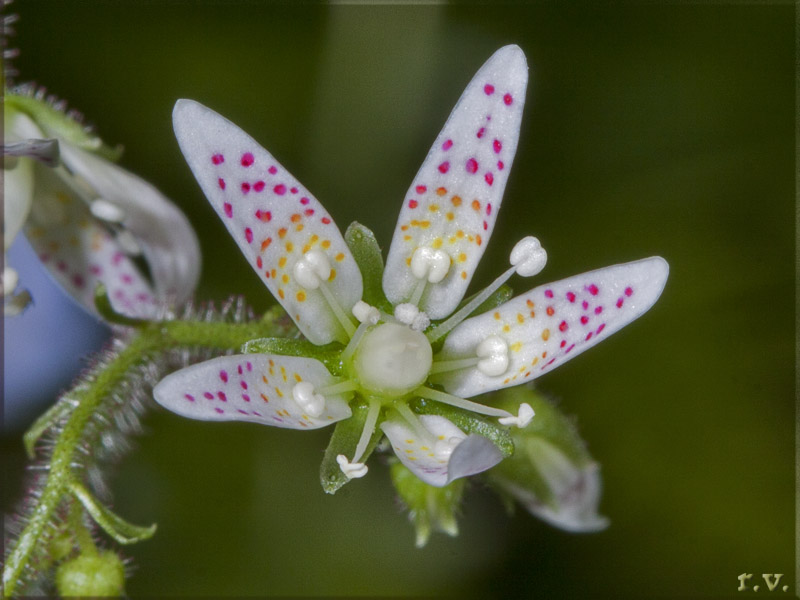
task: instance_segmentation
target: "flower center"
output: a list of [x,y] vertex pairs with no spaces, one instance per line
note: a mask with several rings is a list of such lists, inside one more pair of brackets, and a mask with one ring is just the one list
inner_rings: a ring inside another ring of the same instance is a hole
[[432,348],[425,335],[406,326],[395,323],[384,323],[373,328],[365,334],[355,354],[353,364],[358,380],[365,391],[378,395],[394,397],[405,395],[424,383],[430,371],[432,363]]

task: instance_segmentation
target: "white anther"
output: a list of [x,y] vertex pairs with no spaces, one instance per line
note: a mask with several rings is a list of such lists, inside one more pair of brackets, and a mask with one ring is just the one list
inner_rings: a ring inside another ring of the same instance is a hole
[[317,289],[322,282],[326,281],[330,278],[331,272],[330,262],[326,254],[319,250],[310,250],[304,254],[302,258],[296,262],[293,270],[293,274],[299,285],[309,290]]
[[413,320],[410,326],[412,330],[419,331],[424,331],[430,325],[431,321],[427,314],[424,312],[420,312]]
[[132,233],[127,230],[120,230],[115,237],[116,241],[123,251],[126,254],[130,256],[139,256],[142,252],[140,245]]
[[510,262],[512,266],[516,267],[517,274],[524,277],[529,277],[538,274],[545,266],[547,259],[547,253],[542,247],[538,239],[532,236],[527,236],[518,242],[514,247],[510,255]]
[[5,267],[2,274],[2,296],[10,295],[13,293],[17,286],[19,278],[15,269],[9,267]]
[[314,393],[314,386],[308,382],[299,382],[293,387],[292,392],[293,398],[305,413],[312,417],[318,417],[324,412],[325,406],[325,399],[322,395]]
[[366,475],[368,471],[366,464],[357,462],[350,462],[344,454],[338,454],[336,460],[339,465],[341,470],[348,479],[360,478]]
[[376,324],[380,319],[380,311],[376,308],[361,300],[360,300],[352,307],[352,313],[360,323],[368,323],[372,325]]
[[449,271],[451,261],[450,257],[446,252],[426,247],[420,247],[415,250],[411,260],[411,270],[413,275],[419,279],[426,279],[430,283],[437,283],[443,280]]
[[476,350],[477,356],[482,359],[477,363],[477,367],[484,375],[491,376],[499,376],[505,373],[509,367],[508,344],[504,339],[496,335],[492,335],[479,344]]
[[104,221],[112,223],[121,223],[125,217],[124,211],[112,203],[102,199],[95,199],[90,205],[90,211],[95,217]]
[[463,439],[456,437],[451,437],[446,440],[440,440],[435,443],[433,449],[434,457],[439,460],[448,460],[457,446],[458,446]]
[[416,318],[417,318],[420,312],[416,305],[409,303],[398,304],[395,308],[394,316],[400,323],[411,326]]
[[498,419],[499,423],[503,425],[514,425],[520,428],[526,427],[530,422],[535,414],[534,411],[530,405],[526,403],[522,403],[519,407],[518,416],[502,417]]

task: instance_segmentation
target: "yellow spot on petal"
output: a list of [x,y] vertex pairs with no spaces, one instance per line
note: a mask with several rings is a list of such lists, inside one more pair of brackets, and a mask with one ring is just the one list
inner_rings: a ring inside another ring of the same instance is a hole
[[283,289],[280,289],[279,287],[278,294],[281,300],[285,299],[285,295]]
[[507,324],[506,323],[503,327],[503,331],[507,333],[510,331],[510,326]]
[[464,253],[460,253],[458,257],[458,261],[462,263],[467,261],[467,255]]
[[263,252],[268,248],[272,241],[272,239],[271,238],[267,238],[261,241],[261,251]]
[[403,236],[403,238],[405,241],[409,241],[412,240],[412,236],[407,234]]
[[493,315],[493,316],[495,320],[500,320],[501,318],[501,317],[500,313],[496,311]]
[[520,324],[524,323],[524,317],[521,313],[517,313],[517,320]]
[[447,212],[446,215],[446,219],[449,221],[453,221],[454,219],[454,213],[452,212]]
[[461,197],[457,195],[453,195],[451,199],[451,203],[455,206],[457,207],[461,205],[462,201]]
[[278,262],[278,265],[280,268],[284,268],[286,264],[287,260],[287,257],[285,256],[281,256]]
[[543,330],[541,336],[544,341],[546,341],[549,339],[550,335],[550,330],[546,328],[546,329]]
[[300,223],[296,225],[295,230],[298,232],[302,231],[304,229],[304,225],[301,223]]
[[285,246],[287,252],[292,252],[294,248],[294,247],[292,242],[287,242]]
[[473,209],[473,210],[478,211],[480,210],[481,206],[480,202],[476,199],[472,201],[471,205]]
[[302,218],[300,214],[296,213],[292,215],[290,219],[292,223],[298,223],[301,219]]
[[463,230],[458,230],[456,233],[457,238],[461,239],[462,238],[463,238],[465,234],[464,234]]
[[437,187],[436,194],[439,196],[443,196],[447,193],[447,189],[443,187],[439,187],[438,189]]
[[289,280],[289,275],[284,273],[281,279],[284,284],[288,284]]
[[335,260],[340,263],[343,259],[344,261],[345,255],[342,253],[340,253],[335,256]]
[[305,292],[301,290],[297,292],[296,297],[297,301],[302,302],[306,301],[306,296]]
[[301,376],[297,373],[296,374],[295,372],[294,377],[297,383],[302,382],[302,380]]
[[436,237],[432,243],[432,248],[437,249],[441,248],[443,241],[441,237]]
[[336,270],[335,269],[331,269],[331,273],[329,279],[329,281],[333,281],[335,278],[337,274]]
[[510,349],[515,352],[519,352],[520,351],[522,346],[521,342],[516,342],[510,346]]
[[461,274],[461,278],[466,280],[467,278],[467,273],[466,271],[462,271]]
[[406,443],[411,445],[415,443],[413,439],[409,439],[405,440]]
[[432,212],[436,212],[439,210],[439,206],[435,204],[431,204],[429,207],[429,211]]
[[287,229],[285,228],[280,228],[278,232],[280,240],[281,238],[282,240],[285,236],[287,232]]
[[324,249],[328,249],[329,248],[331,244],[330,240],[325,239],[321,244],[321,245]]

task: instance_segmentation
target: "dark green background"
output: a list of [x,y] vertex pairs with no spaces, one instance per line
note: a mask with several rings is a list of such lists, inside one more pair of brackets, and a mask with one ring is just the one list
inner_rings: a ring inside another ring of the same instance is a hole
[[[605,491],[601,509],[612,525],[599,535],[575,535],[554,530],[522,512],[509,519],[491,493],[475,488],[464,508],[460,538],[435,537],[423,551],[413,548],[413,532],[395,503],[385,468],[378,466],[333,498],[323,495],[316,473],[328,432],[300,433],[237,424],[207,425],[159,412],[148,417],[146,433],[114,477],[115,508],[135,522],[160,524],[156,538],[126,550],[138,567],[127,588],[130,595],[218,595],[327,594],[581,597],[733,595],[741,573],[782,573],[791,595],[795,593],[794,249],[795,245],[795,7],[790,4],[627,5],[497,4],[437,6],[298,6],[252,2],[96,2],[18,0],[21,80],[34,78],[90,117],[107,141],[126,145],[123,164],[156,184],[185,210],[201,237],[205,267],[198,298],[218,300],[244,293],[259,311],[272,302],[207,205],[186,166],[171,132],[170,111],[176,98],[195,98],[235,121],[275,154],[326,206],[341,226],[358,218],[388,244],[401,199],[427,150],[470,77],[496,48],[516,42],[527,54],[531,75],[521,139],[497,230],[475,281],[486,282],[502,268],[514,240],[531,233],[540,238],[551,259],[539,282],[656,254],[670,261],[671,277],[660,301],[646,316],[605,344],[538,381],[577,422],[604,474]],[[6,439],[10,465],[20,463],[17,443]]]

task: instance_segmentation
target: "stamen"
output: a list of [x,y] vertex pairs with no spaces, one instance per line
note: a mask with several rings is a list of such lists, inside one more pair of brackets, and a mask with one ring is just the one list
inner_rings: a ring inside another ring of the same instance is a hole
[[362,300],[359,300],[353,307],[351,311],[360,323],[367,323],[371,325],[377,324],[380,319],[380,311]]
[[295,263],[293,270],[293,274],[299,285],[308,290],[320,289],[326,301],[350,339],[354,335],[356,328],[343,309],[327,285],[327,281],[330,277],[332,271],[329,259],[325,253],[319,250],[310,250],[304,254],[302,258]]
[[346,363],[355,351],[367,330],[371,326],[369,322],[365,321],[360,324],[351,338],[341,356],[342,363]]
[[2,296],[11,295],[16,288],[19,280],[18,274],[16,270],[10,267],[5,266],[2,275]]
[[341,470],[348,479],[359,478],[363,477],[368,473],[368,468],[364,463],[350,462],[345,455],[341,454],[336,458]]
[[515,266],[518,274],[524,277],[529,277],[538,274],[545,266],[547,259],[547,253],[542,247],[538,239],[532,236],[527,236],[518,242],[512,250],[510,257],[510,263]]
[[311,383],[303,381],[296,384],[292,390],[292,396],[297,403],[303,410],[307,414],[312,417],[318,417],[324,412],[326,401],[323,395],[314,393],[314,387]]
[[476,352],[477,356],[482,359],[477,364],[478,369],[485,375],[492,377],[500,376],[506,372],[509,364],[508,345],[504,339],[497,335],[493,335],[488,337],[476,347]]
[[117,232],[115,239],[117,243],[125,253],[130,256],[138,256],[142,254],[142,250],[138,242],[134,236],[129,230],[124,229]]
[[425,312],[420,312],[413,321],[410,326],[412,330],[419,331],[423,331],[430,325],[431,321]]
[[413,391],[415,395],[469,411],[489,416],[502,417],[514,417],[511,413],[501,409],[487,406],[451,395],[425,386],[422,386]]
[[420,279],[417,283],[408,304],[416,306],[418,305],[426,288],[428,283],[426,279]]
[[50,167],[55,167],[59,161],[59,146],[57,139],[28,139],[3,145],[3,156],[27,157],[35,159]]
[[468,368],[477,365],[480,360],[479,358],[466,358],[462,359],[437,361],[433,362],[430,372],[431,375],[446,372]]
[[519,407],[518,412],[518,416],[505,417],[498,419],[499,423],[503,425],[514,426],[521,428],[526,427],[530,422],[535,414],[534,411],[530,405],[526,403],[522,403]]
[[90,205],[90,212],[97,218],[110,223],[120,223],[124,220],[126,215],[122,209],[108,201],[101,199],[96,199]]
[[363,430],[355,451],[353,462],[360,460],[365,453],[370,440],[375,430],[375,428],[380,411],[381,405],[380,401],[370,398],[368,411]]
[[353,380],[347,380],[320,388],[318,392],[324,396],[335,395],[341,394],[356,390],[359,386],[357,382]]
[[510,260],[512,267],[507,270],[463,307],[443,322],[426,333],[427,338],[432,343],[443,337],[466,318],[498,289],[515,273],[525,277],[531,276],[540,272],[546,263],[546,253],[537,239],[532,236],[528,236],[519,241],[514,247],[510,255]]
[[408,303],[404,303],[396,306],[394,312],[394,316],[399,322],[410,326],[419,313],[419,310],[416,304]]
[[422,440],[426,440],[429,444],[435,444],[435,440],[432,435],[422,423],[417,416],[408,406],[405,402],[399,402],[395,404],[395,408],[400,415],[404,418],[414,431],[417,436]]
[[412,257],[411,264],[411,270],[413,275],[419,279],[424,279],[431,283],[437,283],[443,280],[446,276],[449,270],[451,262],[450,256],[442,250],[437,250],[426,247],[421,247],[416,249]]

